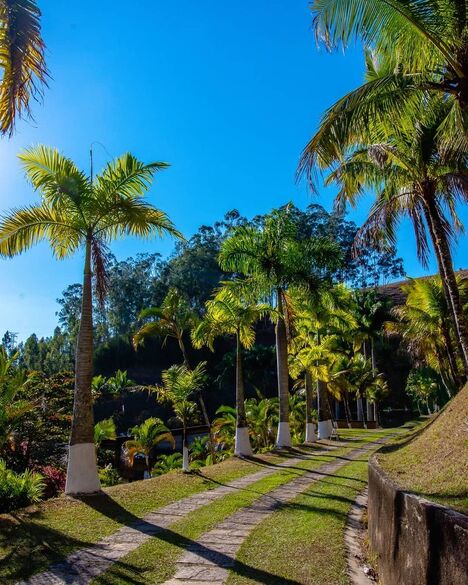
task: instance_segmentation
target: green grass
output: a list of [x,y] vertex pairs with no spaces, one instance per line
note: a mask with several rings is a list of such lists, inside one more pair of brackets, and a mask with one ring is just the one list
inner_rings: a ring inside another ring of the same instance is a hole
[[[380,438],[386,431],[367,432],[352,430],[342,433],[350,442],[349,446],[323,455],[317,455],[313,459],[299,462],[291,469],[284,469],[240,491],[222,498],[190,514],[162,534],[150,540],[112,566],[108,571],[92,582],[92,585],[115,585],[152,583],[156,585],[168,579],[174,574],[176,562],[185,548],[204,533],[210,530],[241,507],[247,506],[266,493],[304,473],[339,457],[343,457],[350,450]],[[303,448],[295,452],[311,453],[310,449]]]
[[[192,494],[217,487],[217,482],[225,483],[259,470],[258,465],[235,458],[231,458],[221,463],[202,469],[200,474],[184,474],[176,472],[148,480],[125,484],[106,489],[103,496],[91,497],[81,501],[65,497],[56,498],[16,513],[0,515],[0,583],[14,583],[19,579],[46,568],[51,563],[61,559],[77,549],[96,542],[118,530],[123,524],[131,522],[151,511]],[[278,463],[285,459],[282,454],[270,454],[259,458],[265,462]]]
[[339,470],[336,475],[318,482],[292,502],[268,518],[252,532],[242,546],[237,557],[237,562],[228,579],[227,585],[251,585],[255,584],[282,585],[348,585],[349,579],[346,573],[346,558],[344,544],[344,532],[348,512],[358,493],[364,488],[367,478],[367,458],[346,465]]
[[[204,468],[197,474],[186,475],[179,472],[171,473],[154,479],[117,486],[107,489],[105,495],[78,501],[63,497],[48,501],[31,509],[8,515],[0,516],[0,583],[10,584],[33,573],[43,570],[52,563],[62,559],[73,551],[95,542],[151,511],[192,494],[217,487],[218,483],[225,483],[259,470],[262,462],[279,463],[285,459],[286,453],[262,455],[255,463],[232,458],[216,465]],[[218,521],[245,504],[243,498],[250,496],[248,491],[238,497],[231,495],[224,499],[194,513],[198,519],[191,515],[172,531],[176,539],[176,530],[181,530],[180,537],[191,538],[211,527],[203,521]],[[142,574],[147,570],[151,572],[155,563],[160,567],[165,554],[175,559],[181,546],[167,541],[160,544],[163,548],[158,550],[160,539],[154,538],[124,560],[134,563],[134,568],[140,566]],[[339,434],[350,442],[345,451],[380,437],[387,432],[354,430],[346,430]],[[280,471],[265,480],[266,490],[270,484],[287,477],[286,472]],[[320,464],[339,454],[334,451],[332,454],[318,457],[310,465]],[[311,449],[298,449],[288,455],[292,457],[301,452],[311,453]],[[152,553],[145,553],[145,547],[157,547]],[[120,563],[120,570],[124,570],[124,565]]]
[[381,452],[378,457],[379,463],[402,488],[434,501],[468,514],[468,384],[452,400],[436,418],[430,421],[410,437],[405,437],[396,441]]

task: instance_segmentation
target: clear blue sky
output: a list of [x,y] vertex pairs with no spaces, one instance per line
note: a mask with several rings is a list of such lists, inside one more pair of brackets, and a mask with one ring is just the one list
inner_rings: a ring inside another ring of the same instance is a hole
[[[151,201],[166,211],[185,235],[190,236],[199,225],[220,219],[232,207],[249,216],[267,211],[290,200],[303,207],[313,200],[304,186],[295,186],[294,175],[300,151],[316,127],[323,109],[361,82],[363,66],[360,50],[330,55],[315,46],[307,0],[240,0],[231,3],[218,0],[139,0],[131,3],[120,0],[38,0],[43,12],[43,33],[48,49],[48,62],[53,79],[42,104],[34,104],[35,122],[19,122],[15,138],[0,140],[0,209],[32,203],[36,197],[22,175],[15,154],[31,144],[42,143],[57,147],[87,169],[89,145],[96,141],[106,146],[94,145],[97,168],[108,158],[129,150],[145,161],[164,160],[173,165],[159,176],[151,192]],[[0,260],[0,334],[8,328],[24,338],[34,331],[41,335],[49,335],[56,323],[56,299],[67,285],[81,280],[82,255],[62,262],[54,261],[45,243],[13,260]],[[143,251],[158,251],[168,255],[174,244],[169,240],[147,243],[127,240],[115,244],[112,249],[119,259]],[[404,257],[406,270],[411,276],[423,273],[415,257],[410,227],[402,226],[399,253]],[[466,239],[460,243],[455,257],[457,267],[467,267]],[[366,203],[350,217],[361,223],[367,209]],[[317,200],[329,209],[332,193],[325,193]]]

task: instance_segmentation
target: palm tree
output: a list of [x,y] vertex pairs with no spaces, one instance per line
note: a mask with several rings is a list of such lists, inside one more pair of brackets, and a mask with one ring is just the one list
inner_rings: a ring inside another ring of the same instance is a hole
[[[410,353],[416,361],[427,365],[440,374],[445,387],[450,397],[454,388],[460,388],[460,374],[457,357],[453,342],[453,331],[450,325],[449,311],[440,278],[412,279],[403,289],[407,296],[404,305],[394,308],[393,312],[399,321],[386,323],[387,331],[400,334]],[[465,311],[468,305],[468,281],[458,277],[458,285],[461,295],[461,301]]]
[[124,393],[126,389],[134,387],[136,385],[134,381],[129,378],[127,372],[119,369],[114,375],[107,380],[106,384],[106,388],[109,392],[115,396],[118,396],[121,403],[121,412],[124,413],[125,411],[124,397]]
[[165,442],[169,442],[174,449],[175,445],[174,437],[170,431],[159,418],[153,417],[147,419],[142,423],[132,428],[130,432],[134,439],[125,442],[124,447],[131,464],[133,464],[134,456],[140,453],[144,454],[148,472],[150,472],[150,455],[151,451],[158,443]]
[[[416,236],[418,256],[423,264],[427,265],[428,253],[427,230],[433,245],[457,337],[457,341],[466,373],[468,374],[468,328],[461,303],[452,261],[451,244],[461,226],[455,210],[456,201],[468,199],[466,188],[466,152],[459,150],[455,142],[450,152],[441,152],[437,139],[437,134],[447,106],[442,100],[433,100],[420,104],[421,110],[416,126],[411,119],[407,120],[407,125],[396,130],[386,125],[374,126],[373,139],[341,154],[341,160],[336,162],[327,179],[327,184],[336,183],[341,188],[335,201],[340,208],[347,203],[355,205],[359,197],[369,189],[376,191],[376,200],[364,225],[358,233],[355,245],[356,250],[370,242],[389,242],[394,244],[396,240],[396,228],[402,217],[408,217],[412,222]],[[445,207],[451,215],[448,219],[444,212]]]
[[192,333],[192,340],[195,347],[209,346],[212,351],[215,338],[224,335],[235,335],[236,343],[236,424],[234,453],[239,456],[252,456],[252,449],[250,443],[245,408],[244,378],[242,360],[242,348],[250,349],[255,341],[255,323],[265,315],[271,308],[265,304],[261,305],[254,303],[243,295],[240,287],[236,286],[237,282],[227,282],[218,291],[214,298],[206,303],[206,313],[204,318]]
[[181,237],[166,214],[143,200],[143,194],[147,191],[156,172],[167,167],[165,163],[144,164],[128,153],[108,164],[102,173],[95,177],[90,177],[78,169],[71,159],[66,158],[55,149],[37,145],[19,156],[23,167],[34,188],[40,192],[42,199],[40,204],[14,210],[0,221],[0,255],[10,257],[22,253],[41,240],[48,240],[54,254],[60,260],[83,248],[85,252],[81,318],[76,351],[74,404],[68,463],[66,494],[91,493],[100,490],[93,436],[94,429],[91,392],[93,352],[93,272],[98,297],[104,299],[107,284],[106,273],[107,243],[125,235],[144,237],[167,234]]
[[94,441],[97,447],[105,440],[111,440],[116,439],[117,435],[115,421],[111,418],[100,421],[94,425]]
[[172,338],[176,340],[181,351],[184,363],[188,367],[190,367],[188,356],[185,345],[184,338],[185,334],[195,327],[199,319],[195,311],[191,308],[187,299],[178,289],[170,288],[160,307],[154,307],[145,309],[140,312],[139,319],[145,322],[135,334],[133,338],[133,342],[135,349],[149,337],[162,337],[164,344],[168,338]]
[[[133,338],[133,344],[136,349],[146,338],[155,336],[163,338],[163,344],[170,337],[177,341],[185,366],[190,369],[190,364],[184,338],[188,332],[197,326],[199,318],[196,312],[191,307],[185,295],[175,288],[170,288],[160,307],[154,307],[142,310],[139,316],[140,320],[146,321],[136,333]],[[212,426],[208,414],[203,396],[200,390],[198,397],[204,420],[209,431],[210,441],[210,451],[214,458],[214,443],[212,433]]]
[[155,388],[159,400],[170,403],[176,416],[182,424],[183,432],[183,463],[182,467],[185,472],[189,472],[189,452],[188,445],[187,428],[190,421],[195,415],[197,410],[196,403],[191,400],[191,397],[200,390],[203,385],[205,377],[205,365],[203,361],[192,370],[185,365],[175,365],[162,373],[162,385]]
[[275,210],[267,217],[262,227],[241,226],[235,230],[233,234],[223,242],[219,256],[219,263],[223,270],[239,273],[247,277],[246,285],[256,292],[260,298],[274,298],[275,312],[273,316],[275,320],[278,390],[280,412],[276,445],[280,447],[291,447],[291,438],[289,424],[289,383],[288,360],[288,338],[290,334],[291,317],[288,298],[288,289],[296,284],[315,286],[319,280],[318,276],[326,263],[331,263],[331,259],[338,260],[340,255],[338,248],[330,242],[318,239],[301,240],[298,235],[297,228],[289,215],[289,209]]
[[329,109],[322,120],[320,129],[304,149],[299,172],[305,172],[311,177],[314,156],[325,157],[362,138],[373,121],[393,121],[396,125],[402,110],[409,106],[414,114],[418,112],[422,96],[429,94],[442,97],[449,105],[445,121],[440,128],[441,141],[456,139],[466,151],[467,143],[468,71],[468,53],[466,49],[467,22],[465,4],[452,0],[433,2],[426,0],[315,0],[312,7],[316,37],[331,50],[342,44],[345,48],[353,38],[359,37],[366,47],[367,75],[365,84],[347,94]]
[[[356,330],[353,332],[355,343],[362,343],[362,352],[365,358],[370,358],[373,369],[377,371],[375,355],[375,342],[379,335],[382,329],[382,324],[388,312],[388,302],[381,298],[376,291],[370,290],[359,291],[354,291],[351,308],[353,316],[356,322]],[[371,401],[367,401],[367,421],[375,421],[375,405]],[[361,408],[361,415],[363,421],[363,408]]]
[[30,117],[30,105],[31,99],[41,98],[43,89],[47,84],[48,73],[44,55],[45,51],[45,45],[41,36],[40,11],[35,0],[1,0],[0,5],[0,68],[4,71],[0,85],[0,131],[3,135],[7,134],[12,135],[17,117],[21,117],[24,113]]

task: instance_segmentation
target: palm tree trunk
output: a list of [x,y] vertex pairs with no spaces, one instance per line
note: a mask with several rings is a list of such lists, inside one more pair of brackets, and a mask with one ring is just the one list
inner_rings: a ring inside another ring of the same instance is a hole
[[317,380],[317,389],[318,411],[318,439],[326,439],[330,438],[333,429],[332,422],[332,418],[328,398],[328,393],[327,384],[321,380]]
[[460,298],[459,291],[453,266],[451,251],[447,236],[444,230],[439,213],[434,200],[433,191],[433,186],[427,185],[424,194],[424,212],[433,244],[447,302],[453,323],[464,367],[465,376],[465,380],[468,379],[468,332],[466,320]]
[[242,358],[242,349],[239,332],[237,332],[236,339],[236,422],[235,445],[235,455],[242,456],[252,456],[252,451],[249,435],[249,431],[246,418],[244,384]]
[[189,460],[189,450],[188,445],[186,425],[186,421],[184,419],[183,424],[183,431],[182,450],[183,460],[182,465],[182,469],[185,473],[190,471]]
[[[215,457],[214,438],[211,423],[207,411],[205,402],[203,398],[202,392],[200,389],[198,392],[198,398],[204,421],[208,429],[209,437],[209,448],[213,463],[215,462]],[[190,370],[191,368],[187,353],[183,339],[182,334],[178,338],[178,342],[182,355],[184,364],[186,368]]]
[[101,490],[97,469],[96,454],[94,442],[94,422],[91,386],[93,371],[93,331],[92,298],[91,247],[91,240],[88,236],[86,243],[81,318],[76,350],[75,369],[75,382],[73,415],[68,458],[67,478],[65,489],[65,494],[87,494],[96,492]]
[[305,442],[310,443],[316,441],[317,437],[316,438],[315,427],[312,418],[313,394],[313,385],[312,378],[310,372],[306,371],[305,378],[306,409],[306,419]]
[[291,438],[289,424],[289,387],[288,354],[287,339],[282,293],[281,288],[277,288],[277,303],[278,317],[276,327],[276,346],[277,368],[278,385],[279,407],[279,420],[276,447],[291,447]]

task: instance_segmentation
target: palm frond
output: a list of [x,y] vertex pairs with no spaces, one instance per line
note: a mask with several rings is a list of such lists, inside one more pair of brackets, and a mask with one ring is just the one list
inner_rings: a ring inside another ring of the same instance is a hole
[[45,51],[45,45],[41,36],[40,11],[34,0],[1,0],[0,5],[0,67],[3,71],[3,76],[0,85],[0,133],[12,135],[16,118],[25,114],[30,116],[30,102],[32,98],[40,98],[44,88],[47,84],[48,73],[44,55]]

